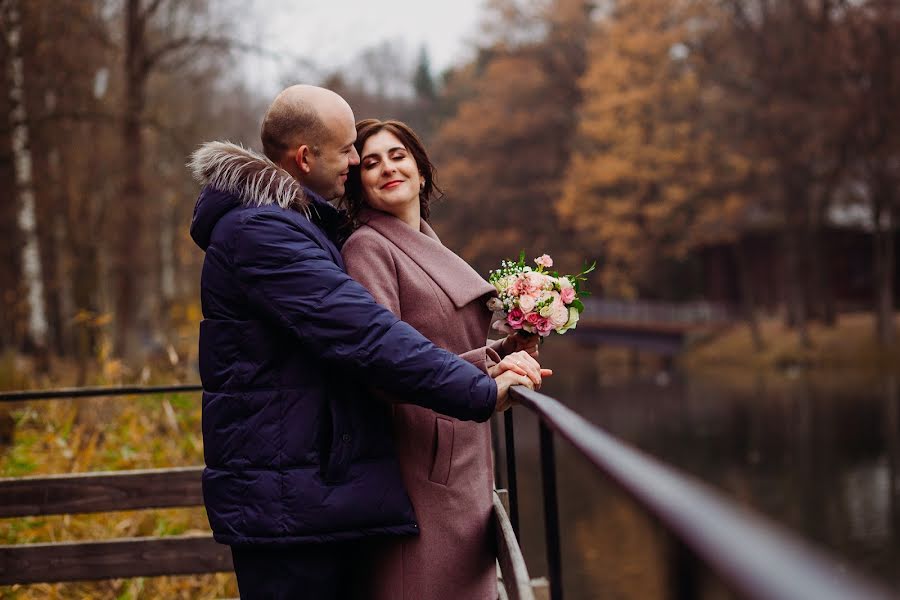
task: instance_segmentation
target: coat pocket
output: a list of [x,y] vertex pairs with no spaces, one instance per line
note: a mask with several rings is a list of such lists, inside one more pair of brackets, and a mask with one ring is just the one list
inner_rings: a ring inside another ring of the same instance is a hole
[[454,437],[454,424],[452,420],[441,417],[436,417],[434,430],[433,461],[431,471],[429,477],[430,481],[443,485],[447,485],[450,473],[452,460]]

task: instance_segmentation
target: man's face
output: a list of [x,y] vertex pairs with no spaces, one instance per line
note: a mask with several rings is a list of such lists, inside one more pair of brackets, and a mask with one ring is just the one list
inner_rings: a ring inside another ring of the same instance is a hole
[[343,196],[350,166],[359,164],[359,156],[353,144],[356,138],[356,132],[352,112],[327,121],[331,134],[330,139],[319,148],[319,154],[310,157],[310,171],[303,182],[311,189],[327,200],[331,200]]

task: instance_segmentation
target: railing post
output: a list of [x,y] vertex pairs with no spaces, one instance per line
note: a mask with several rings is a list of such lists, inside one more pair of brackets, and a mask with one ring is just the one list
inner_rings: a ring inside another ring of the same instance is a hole
[[514,533],[521,547],[521,538],[519,530],[519,518],[517,488],[515,444],[513,420],[513,409],[508,409],[504,414],[505,454],[506,462],[510,512],[510,519]]
[[699,597],[699,565],[696,556],[683,542],[673,536],[669,536],[668,559],[668,597],[672,600],[693,600]]
[[556,478],[553,433],[541,419],[539,423],[539,430],[544,510],[546,553],[550,583],[550,594],[551,600],[562,600],[563,596],[562,587],[562,575]]
[[503,472],[501,468],[499,468],[500,455],[499,427],[496,413],[490,420],[491,438],[494,460],[494,485],[495,489],[500,490],[505,489],[503,482]]

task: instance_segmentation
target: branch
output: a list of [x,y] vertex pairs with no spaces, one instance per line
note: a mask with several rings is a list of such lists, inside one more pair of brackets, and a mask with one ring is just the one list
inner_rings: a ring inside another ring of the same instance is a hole
[[200,47],[213,49],[238,50],[245,52],[258,54],[274,58],[281,59],[281,55],[269,49],[240,41],[229,37],[195,36],[185,36],[171,40],[148,52],[141,65],[142,71],[146,73],[155,68],[157,64],[171,55],[186,49],[191,49]]

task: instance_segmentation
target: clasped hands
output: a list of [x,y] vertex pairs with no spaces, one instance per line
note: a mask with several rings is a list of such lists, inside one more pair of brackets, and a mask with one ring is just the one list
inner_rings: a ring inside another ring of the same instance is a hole
[[548,377],[552,375],[552,370],[541,368],[536,358],[538,354],[538,336],[525,337],[517,334],[513,334],[504,339],[500,349],[510,352],[504,356],[499,363],[488,369],[488,373],[496,382],[498,389],[496,412],[503,412],[512,406],[513,402],[509,394],[509,388],[515,385],[523,385],[533,390],[540,389],[543,377]]

